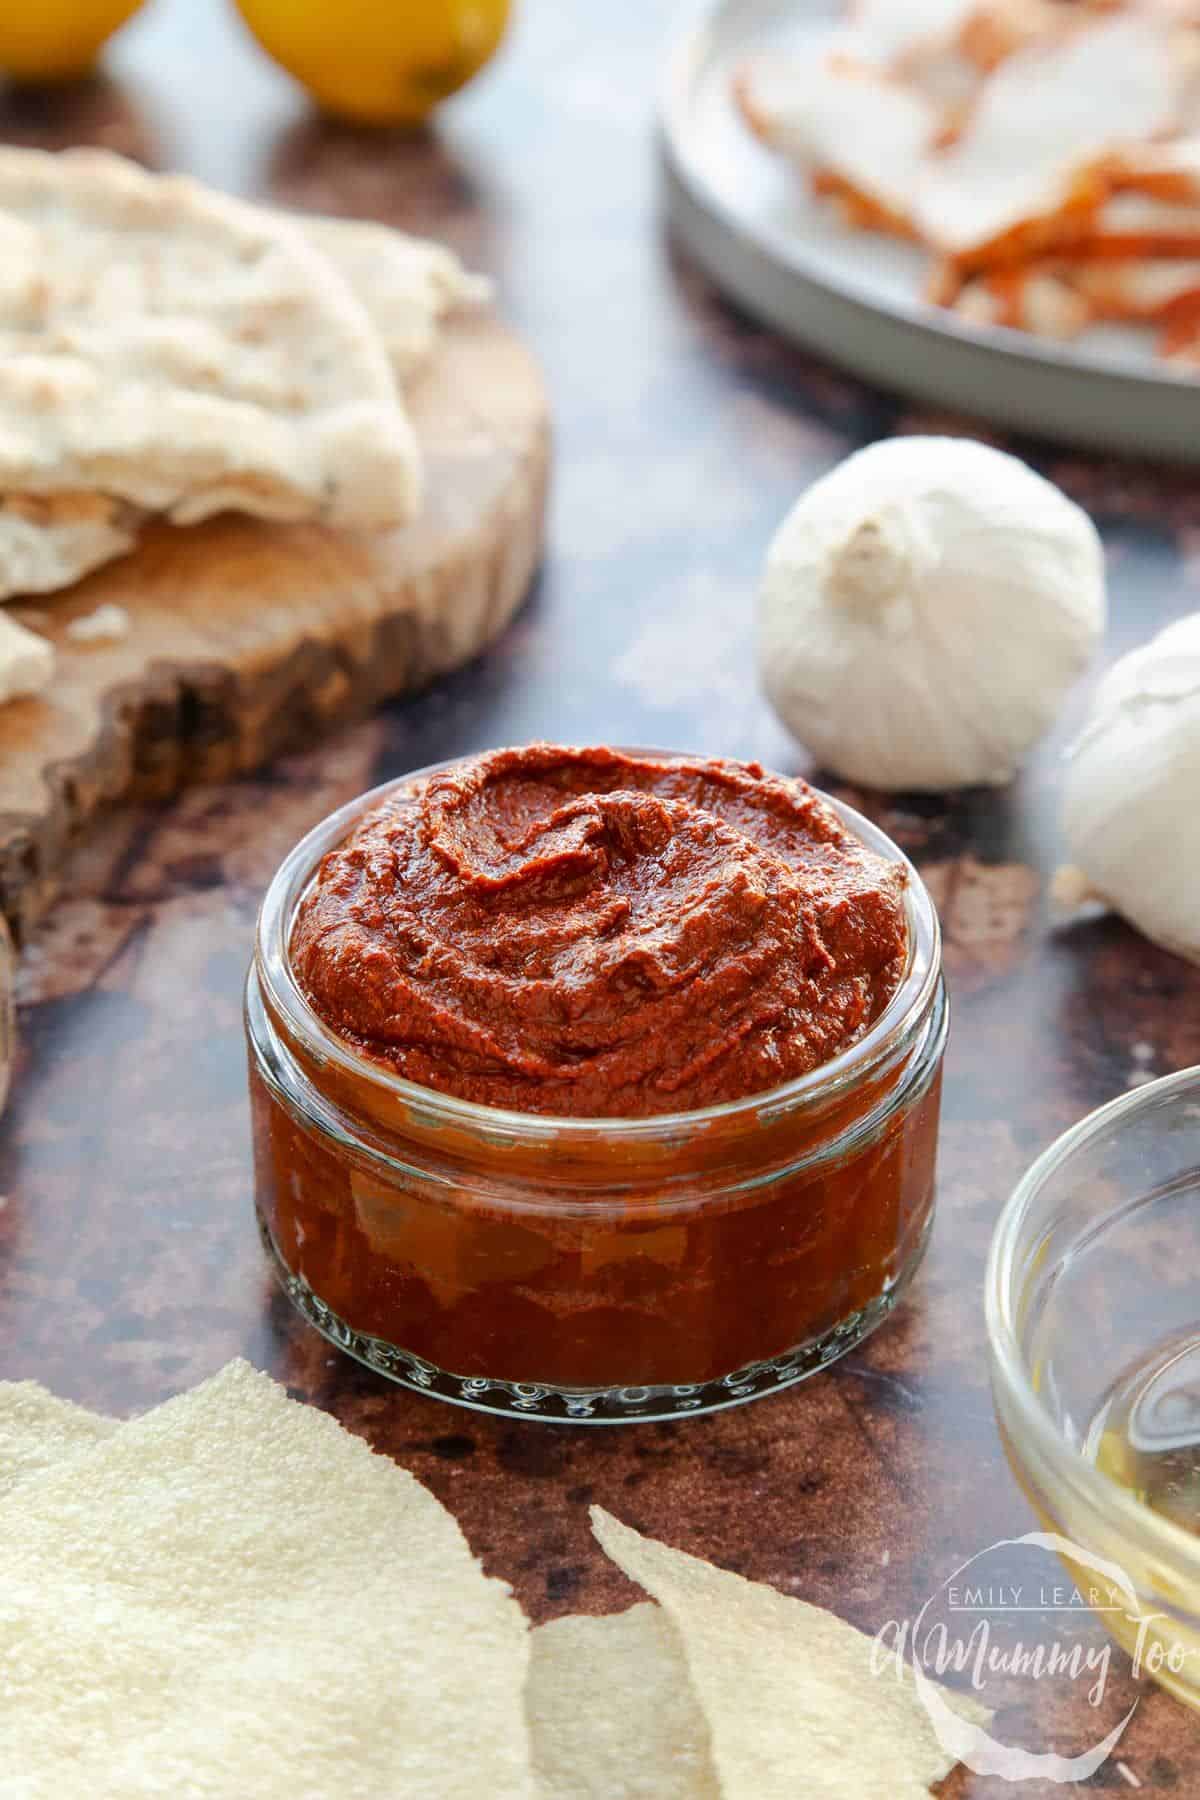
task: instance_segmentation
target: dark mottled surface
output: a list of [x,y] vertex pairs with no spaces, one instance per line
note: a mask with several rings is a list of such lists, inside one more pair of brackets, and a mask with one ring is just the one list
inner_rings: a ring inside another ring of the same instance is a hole
[[[117,1412],[142,1408],[244,1353],[409,1466],[452,1506],[490,1569],[511,1579],[533,1616],[625,1605],[633,1591],[591,1545],[585,1507],[592,1500],[684,1547],[832,1606],[865,1627],[912,1611],[961,1558],[1033,1523],[999,1453],[987,1388],[980,1286],[990,1226],[1016,1175],[1055,1132],[1137,1079],[1200,1061],[1200,975],[1110,920],[1057,923],[1046,892],[1055,861],[1056,754],[1087,699],[1077,691],[1060,730],[1010,791],[910,802],[853,794],[923,866],[943,907],[956,1021],[947,1065],[940,1212],[927,1268],[893,1324],[833,1371],[768,1403],[679,1424],[586,1433],[491,1421],[401,1393],[336,1357],[269,1291],[252,1222],[239,996],[257,898],[283,850],[322,814],[370,783],[441,756],[534,736],[658,743],[806,766],[768,714],[753,682],[750,623],[755,576],[767,537],[800,487],[846,451],[878,435],[939,424],[807,359],[732,311],[664,245],[657,229],[649,112],[668,9],[626,0],[593,16],[548,0],[527,4],[508,54],[423,140],[367,140],[317,122],[209,0],[165,0],[118,46],[109,85],[0,115],[6,135],[61,142],[82,136],[298,203],[372,214],[440,233],[497,278],[503,307],[541,351],[557,409],[559,458],[548,567],[529,605],[492,656],[424,697],[254,779],[118,820],[75,861],[73,893],[34,939],[23,966],[23,1052],[1,1152],[0,1368]],[[1019,448],[1097,514],[1109,546],[1114,607],[1110,656],[1199,602],[1200,486],[1194,478],[1027,446]],[[1091,1786],[1200,1795],[1200,1727],[1177,1703],[1147,1690],[1118,1753]],[[1047,1683],[1001,1723],[1034,1747],[1081,1748],[1095,1722],[1081,1695]],[[977,1796],[1011,1790],[958,1771],[946,1793]]]

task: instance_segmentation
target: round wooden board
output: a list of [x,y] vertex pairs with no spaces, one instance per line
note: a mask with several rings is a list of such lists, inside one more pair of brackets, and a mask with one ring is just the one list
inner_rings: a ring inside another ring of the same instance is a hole
[[[549,460],[549,412],[539,371],[524,346],[489,314],[450,321],[435,359],[407,396],[425,457],[427,496],[414,525],[384,534],[345,534],[315,525],[279,526],[229,514],[192,528],[153,527],[132,555],[109,565],[67,592],[12,607],[14,615],[56,642],[59,670],[48,694],[0,706],[0,909],[20,935],[53,897],[64,854],[98,810],[122,798],[163,796],[187,782],[228,778],[466,662],[496,637],[520,604],[539,560]],[[84,645],[69,636],[68,624],[110,602],[128,613],[131,630],[118,641]]]

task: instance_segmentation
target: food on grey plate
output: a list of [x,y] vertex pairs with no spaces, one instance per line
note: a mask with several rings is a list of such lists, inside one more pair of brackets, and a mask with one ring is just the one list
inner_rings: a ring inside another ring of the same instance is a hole
[[1054,890],[1061,903],[1073,906],[1094,898],[1104,901],[1155,942],[1187,959],[1200,961],[1200,616],[1200,611],[1180,619],[1119,660],[1101,682],[1082,730],[1068,751],[1062,791],[1062,827],[1072,865],[1057,876]]
[[1134,324],[1154,331],[1158,353],[1184,368],[1200,362],[1200,296],[1193,275],[1176,282],[1158,268],[1144,281],[1141,271],[1165,261],[1200,258],[1200,16],[1150,0],[1116,5],[1066,5],[1054,0],[861,0],[790,56],[760,57],[739,71],[734,92],[744,118],[765,144],[805,171],[815,192],[833,198],[849,227],[904,238],[928,252],[924,296],[972,325],[1012,327],[1046,338],[1069,338],[1097,323]]
[[[4,1774],[30,1800],[87,1790],[89,1800],[155,1800],[182,1778],[194,1800],[285,1800],[336,1793],[350,1800],[478,1800],[717,1800],[792,1800],[797,1782],[834,1800],[919,1800],[952,1766],[902,1669],[871,1665],[871,1639],[833,1614],[645,1538],[596,1507],[592,1527],[604,1551],[656,1599],[604,1617],[566,1616],[531,1631],[504,1582],[484,1575],[449,1512],[410,1475],[240,1361],[197,1388],[126,1424],[89,1412],[29,1382],[0,1383],[0,1574],[5,1596],[0,1662],[7,1689],[0,1724]],[[926,1684],[958,1720],[983,1725],[992,1715],[969,1696]]]
[[678,1634],[665,1609],[645,1601],[619,1613],[597,1616],[567,1615],[533,1631],[526,1697],[535,1773],[543,1800],[719,1800],[721,1792],[712,1758],[709,1728],[691,1683]]
[[388,356],[395,377],[403,384],[416,375],[435,351],[439,325],[446,316],[458,309],[481,305],[491,296],[491,284],[483,277],[468,272],[448,247],[371,221],[290,213],[275,215],[299,226],[309,243],[329,261],[363,306]]
[[1053,723],[1070,682],[1081,672],[1103,632],[1106,614],[1104,555],[1098,533],[1083,509],[1018,459],[974,440],[915,436],[879,441],[850,456],[803,492],[768,549],[760,602],[759,665],[765,689],[783,723],[826,767],[849,779],[885,789],[937,790],[1009,781],[1021,756]]

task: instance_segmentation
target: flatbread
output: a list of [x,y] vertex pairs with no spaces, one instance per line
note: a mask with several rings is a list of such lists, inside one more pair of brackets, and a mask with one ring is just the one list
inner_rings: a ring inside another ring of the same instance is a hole
[[591,1509],[593,1531],[605,1551],[629,1577],[658,1599],[677,1630],[693,1685],[710,1730],[713,1757],[724,1800],[794,1800],[800,1792],[818,1794],[825,1800],[927,1800],[930,1784],[946,1775],[955,1761],[942,1750],[910,1679],[900,1680],[894,1669],[871,1670],[872,1639],[830,1613],[645,1538],[595,1506]]
[[[406,523],[419,507],[420,475],[417,446],[377,333],[346,283],[297,228],[280,215],[210,192],[187,178],[152,176],[115,155],[87,150],[48,153],[6,147],[0,150],[0,494],[53,497],[54,524],[61,528],[80,495],[95,494],[137,510],[90,521],[89,551],[71,559],[75,574],[103,559],[123,530],[127,545],[141,512],[188,524],[230,507],[273,519],[313,518],[359,528]],[[10,534],[0,533],[0,593],[46,590],[62,571],[31,569],[28,551],[9,566],[5,553]]]
[[720,1793],[711,1755],[708,1728],[693,1691],[679,1638],[665,1611],[646,1602],[619,1614],[597,1617],[569,1616],[534,1629],[526,1699],[535,1774],[543,1800],[716,1800]]
[[[118,1422],[61,1399],[32,1381],[0,1382],[0,1498],[6,1495],[20,1483],[101,1442],[118,1428]],[[0,614],[0,627],[6,622]]]
[[409,382],[435,352],[439,322],[456,309],[484,304],[491,296],[491,285],[486,278],[469,273],[455,254],[445,246],[372,222],[333,217],[281,214],[299,226],[308,242],[328,259],[361,303],[380,339],[398,381]]
[[188,1800],[414,1800],[533,1800],[523,1701],[529,1633],[507,1585],[484,1576],[450,1514],[413,1477],[240,1361],[210,1381],[117,1430],[107,1441],[25,1481],[0,1503],[0,1788],[21,1799]]

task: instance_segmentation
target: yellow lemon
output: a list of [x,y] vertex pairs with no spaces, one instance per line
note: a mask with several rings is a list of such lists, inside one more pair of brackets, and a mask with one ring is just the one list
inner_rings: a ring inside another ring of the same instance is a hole
[[106,39],[137,10],[143,0],[13,0],[12,5],[0,0],[0,72],[19,81],[36,82],[66,80],[86,73]]
[[242,16],[264,49],[307,88],[319,104],[333,114],[368,124],[417,124],[441,101],[465,84],[492,55],[502,37],[509,10],[508,0],[236,0]]

